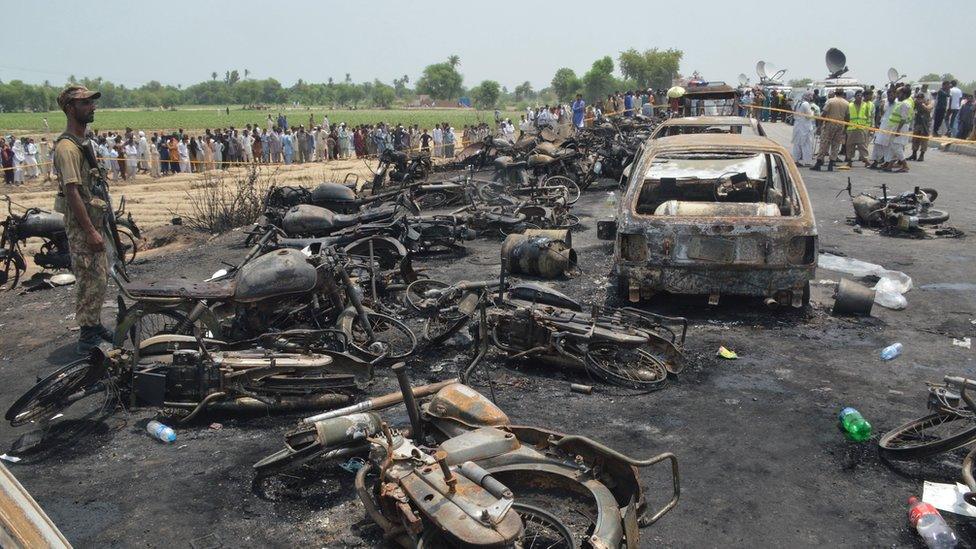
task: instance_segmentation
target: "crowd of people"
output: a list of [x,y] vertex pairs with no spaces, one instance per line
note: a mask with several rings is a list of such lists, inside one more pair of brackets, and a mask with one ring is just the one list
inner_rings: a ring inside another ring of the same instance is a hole
[[[925,86],[915,88],[907,84],[893,84],[882,90],[871,87],[854,91],[851,97],[841,88],[830,98],[823,97],[815,90],[800,97],[794,105],[786,104],[794,114],[793,155],[798,165],[820,171],[826,158],[828,171],[840,163],[842,168],[851,168],[856,158],[868,168],[894,172],[909,171],[908,161],[924,161],[930,136],[975,140],[976,92],[966,95],[954,81],[945,81],[934,94]],[[763,119],[769,109],[753,109],[755,115]],[[813,152],[817,135],[821,140],[815,156]],[[906,157],[905,150],[911,145],[911,155]],[[839,156],[843,153],[846,158],[842,165]],[[868,144],[873,146],[868,154]]]

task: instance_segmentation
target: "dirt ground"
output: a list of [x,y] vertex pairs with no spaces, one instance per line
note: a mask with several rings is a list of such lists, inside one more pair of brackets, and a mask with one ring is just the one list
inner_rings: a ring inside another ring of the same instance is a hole
[[[915,283],[903,312],[876,307],[873,319],[831,317],[831,285],[814,284],[811,307],[801,311],[768,311],[756,300],[723,299],[718,307],[707,306],[705,298],[660,298],[643,305],[653,311],[689,316],[689,367],[660,392],[636,396],[599,384],[593,396],[569,393],[570,382],[588,382],[585,374],[557,371],[535,364],[508,364],[496,353],[490,361],[500,406],[515,422],[583,434],[639,458],[671,450],[680,460],[682,492],[678,507],[642,533],[641,546],[700,547],[922,547],[906,521],[906,498],[920,494],[923,480],[955,482],[963,451],[912,465],[889,465],[878,459],[877,435],[925,411],[925,381],[939,381],[944,374],[976,375],[973,350],[951,345],[953,337],[974,337],[976,313],[976,207],[972,158],[933,151],[908,174],[881,174],[860,169],[849,172],[802,172],[814,205],[823,249],[907,272]],[[143,428],[153,411],[118,411],[106,421],[73,424],[49,435],[52,441],[17,464],[7,464],[72,542],[81,547],[362,546],[380,545],[379,530],[367,521],[352,491],[352,477],[337,468],[326,468],[316,477],[256,484],[250,464],[282,446],[283,436],[300,416],[244,417],[208,416],[178,431],[176,444],[165,447],[147,436]],[[75,341],[71,288],[0,296],[0,404],[6,407],[41,375],[68,361]],[[852,212],[847,197],[834,198],[850,175],[856,189],[867,190],[884,182],[901,191],[918,184],[937,188],[952,225],[971,235],[967,238],[912,240],[887,238],[868,230],[858,235],[845,221]],[[610,213],[603,192],[586,193],[576,207],[585,227],[573,236],[583,275],[552,283],[558,289],[587,303],[605,303],[612,244],[596,240],[596,220]],[[230,233],[135,262],[133,276],[205,278],[224,261],[242,257],[241,233]],[[445,280],[476,279],[497,275],[499,241],[471,241],[466,256],[424,260],[431,276]],[[415,383],[447,378],[466,362],[471,350],[449,346],[410,362]],[[874,439],[860,444],[846,441],[836,427],[837,412],[846,405],[858,408],[875,427]],[[663,471],[645,471],[642,477],[652,505],[663,503],[667,486]],[[976,540],[975,524],[946,513],[948,521],[969,546]],[[892,362],[880,362],[877,351],[896,340],[905,344],[904,354]],[[175,179],[145,184],[144,208],[162,185],[178,201]],[[0,448],[8,449],[29,429],[0,429]],[[370,392],[377,394],[395,389],[391,373],[381,372]],[[740,359],[728,362],[714,357],[720,344],[739,352]],[[789,127],[774,124],[769,133],[787,143]],[[397,407],[386,416],[406,424],[405,411]],[[817,280],[838,280],[839,274],[819,269]],[[116,312],[108,303],[103,314],[109,323]]]

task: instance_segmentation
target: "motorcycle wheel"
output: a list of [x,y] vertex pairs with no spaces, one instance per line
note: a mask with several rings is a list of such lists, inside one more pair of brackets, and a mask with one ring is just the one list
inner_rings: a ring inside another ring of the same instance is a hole
[[433,191],[423,195],[416,200],[421,209],[426,210],[435,209],[446,206],[449,202],[449,196],[445,193],[441,191]]
[[384,356],[388,359],[402,359],[412,354],[416,347],[417,341],[416,337],[406,325],[393,317],[367,310],[367,317],[375,339],[371,341],[366,333],[357,314],[345,314],[340,317],[339,328],[346,334],[353,348],[363,355],[374,358]]
[[119,226],[118,231],[119,239],[123,247],[122,254],[124,264],[127,265],[131,264],[135,259],[137,252],[137,241],[133,233],[125,227]]
[[976,427],[970,414],[964,415],[945,412],[935,412],[910,421],[891,430],[881,436],[878,443],[881,454],[888,459],[918,459],[944,453],[966,445],[976,439]]
[[[524,549],[571,549],[577,546],[575,539],[569,527],[552,514],[538,507],[517,502],[512,504],[512,509],[518,513],[523,523],[523,532],[520,539],[515,546]],[[440,533],[434,526],[427,526],[417,544],[417,549],[429,549],[455,546]]]
[[646,350],[640,347],[627,348],[608,341],[601,341],[588,344],[585,354],[585,362],[587,366],[594,374],[608,383],[639,390],[655,390],[663,388],[667,381],[667,370],[664,362]]
[[580,221],[579,217],[573,214],[566,214],[562,223],[560,223],[553,227],[555,229],[567,229],[571,230],[576,228],[580,225]]
[[567,190],[567,205],[573,204],[579,200],[581,192],[579,187],[576,181],[569,177],[560,175],[559,175],[546,178],[542,184],[545,187],[549,187],[564,186]]
[[920,190],[928,195],[929,201],[934,203],[939,194],[937,190],[932,188],[920,188]]
[[6,413],[5,418],[14,427],[31,422],[50,418],[66,409],[72,404],[83,398],[99,392],[103,392],[110,386],[105,381],[105,369],[93,362],[90,357],[72,362],[60,368],[36,384],[13,403]]
[[420,279],[409,284],[405,290],[404,295],[404,304],[413,311],[419,313],[424,313],[437,303],[437,299],[426,297],[425,294],[428,290],[441,289],[448,287],[447,283],[432,279]]
[[925,211],[919,211],[915,214],[918,218],[918,224],[937,224],[945,222],[949,219],[949,215],[946,211],[933,208],[930,208]]
[[18,261],[18,257],[14,255],[17,251],[9,252],[0,260],[0,289],[9,290],[13,289],[18,283],[23,271],[21,267],[22,260]]
[[391,239],[380,237],[365,237],[350,244],[343,249],[343,252],[349,255],[369,258],[370,254],[370,242],[373,242],[373,255],[377,262],[381,270],[392,270],[397,268],[405,257],[403,251],[398,248]]
[[426,320],[424,324],[424,338],[428,345],[435,345],[444,341],[467,324],[469,317],[462,315],[436,315]]

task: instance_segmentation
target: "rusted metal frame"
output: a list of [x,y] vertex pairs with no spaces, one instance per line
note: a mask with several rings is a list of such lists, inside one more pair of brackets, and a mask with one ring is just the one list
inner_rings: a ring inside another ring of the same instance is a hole
[[71,545],[54,523],[16,478],[4,465],[0,463],[0,546],[12,549],[43,547],[55,549],[70,549]]

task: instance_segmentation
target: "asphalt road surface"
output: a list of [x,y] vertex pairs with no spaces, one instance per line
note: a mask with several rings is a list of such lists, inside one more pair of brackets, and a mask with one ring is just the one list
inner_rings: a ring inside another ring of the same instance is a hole
[[[802,172],[815,209],[822,249],[903,271],[914,279],[905,311],[876,308],[872,319],[830,317],[832,285],[814,284],[811,308],[799,312],[766,310],[760,301],[731,299],[709,308],[704,297],[657,299],[645,306],[654,311],[687,315],[692,322],[687,349],[693,363],[663,391],[637,396],[601,385],[593,395],[571,394],[569,384],[586,376],[531,364],[509,364],[496,354],[490,362],[500,405],[516,423],[587,435],[638,458],[670,450],[680,459],[682,492],[678,507],[642,533],[641,546],[702,547],[921,547],[906,521],[906,498],[921,493],[923,480],[956,482],[963,451],[913,464],[885,464],[875,449],[878,434],[925,412],[925,381],[939,381],[944,374],[976,375],[973,350],[953,345],[953,339],[976,336],[976,219],[975,158],[932,151],[906,175],[866,171]],[[176,444],[165,446],[146,436],[144,426],[152,411],[116,411],[110,418],[54,431],[38,449],[10,467],[72,542],[80,547],[373,546],[380,543],[379,529],[367,521],[353,493],[350,475],[327,467],[311,481],[255,484],[251,463],[282,447],[283,436],[299,416],[249,417],[209,416],[179,430]],[[40,376],[68,360],[74,341],[71,289],[0,296],[0,404],[5,408]],[[949,224],[967,233],[967,237],[914,240],[882,236],[869,229],[857,234],[846,220],[853,213],[847,196],[835,197],[851,177],[855,191],[879,192],[882,183],[899,192],[919,185],[939,190],[938,204],[951,212]],[[610,245],[595,239],[595,221],[609,212],[603,192],[586,193],[577,207],[586,228],[574,236],[583,275],[553,283],[557,288],[588,303],[605,302]],[[219,267],[218,261],[242,257],[240,233],[223,236],[172,256],[157,257],[134,266],[136,277],[180,276],[203,278]],[[465,259],[441,258],[424,263],[432,277],[478,279],[497,274],[499,242],[475,241]],[[447,378],[466,360],[462,342],[411,363],[416,382]],[[837,412],[846,405],[858,408],[875,427],[874,439],[860,444],[846,441],[836,427]],[[667,486],[661,470],[642,475],[651,505],[663,503]],[[879,361],[878,350],[895,340],[904,343],[904,355],[890,362]],[[0,448],[7,449],[31,429],[2,426]],[[976,539],[974,524],[950,515],[948,519],[964,541]],[[771,136],[788,145],[790,127],[779,124],[769,126]],[[740,359],[726,362],[713,356],[720,344],[737,351]],[[391,374],[382,372],[373,393],[387,392],[395,387]],[[405,412],[395,408],[387,417],[406,424]],[[820,269],[817,280],[837,280],[840,275]]]

